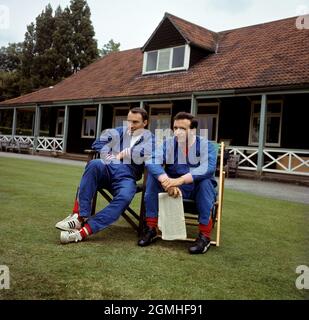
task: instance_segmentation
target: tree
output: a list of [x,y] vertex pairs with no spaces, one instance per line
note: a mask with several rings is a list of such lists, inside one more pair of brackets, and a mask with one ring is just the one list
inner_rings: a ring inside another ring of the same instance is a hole
[[73,42],[73,50],[70,57],[69,57],[72,64],[72,68],[74,73],[85,67],[98,58],[99,54],[98,53],[97,42],[94,38],[95,34],[94,29],[92,25],[90,8],[85,0],[71,0],[70,5],[71,17],[71,21],[73,36],[72,38]]
[[[14,95],[31,92],[36,89],[53,85],[88,65],[99,57],[97,42],[94,38],[95,34],[91,19],[90,8],[85,0],[71,0],[70,5],[63,10],[59,5],[54,13],[50,4],[37,16],[35,22],[28,25],[23,43],[19,44],[11,44],[6,48],[4,47],[0,48],[0,92],[2,99]],[[8,87],[12,85],[12,90]]]
[[55,75],[58,80],[62,79],[72,74],[72,64],[69,57],[73,55],[73,45],[72,38],[73,30],[72,26],[70,22],[70,11],[67,6],[63,11],[59,5],[55,12],[55,30],[53,34],[53,41],[54,47],[58,54],[56,66],[55,71]]
[[19,83],[21,75],[20,74],[20,70],[22,50],[22,43],[11,43],[6,47],[2,47],[0,50],[0,100],[8,99],[9,98],[13,98],[20,95],[20,90]]
[[48,50],[52,47],[53,43],[52,34],[54,33],[55,29],[55,20],[53,16],[53,10],[50,4],[48,4],[45,8],[40,15],[37,16],[36,21],[36,38],[35,51],[38,55],[42,55]]
[[32,92],[34,88],[33,79],[35,75],[34,64],[35,55],[36,35],[35,24],[31,22],[31,24],[27,26],[27,31],[25,34],[25,39],[23,43],[23,46],[21,60],[21,70],[20,89],[21,93],[27,93]]
[[115,43],[113,39],[111,39],[108,43],[103,46],[102,50],[100,50],[100,55],[103,56],[104,56],[112,52],[118,52],[120,49],[120,43]]
[[53,45],[53,38],[52,36],[55,31],[55,19],[53,16],[53,10],[50,4],[45,7],[45,9],[36,19],[36,26],[35,30],[36,40],[34,49],[33,72],[34,73],[33,82],[35,88],[44,87],[52,85],[58,80],[55,76],[55,68],[57,61],[57,53]]
[[11,43],[6,47],[1,47],[0,50],[0,71],[6,71],[10,72],[12,71],[16,71],[19,69],[21,61],[22,47],[22,43]]
[[20,73],[15,71],[0,71],[0,101],[16,97],[20,95]]

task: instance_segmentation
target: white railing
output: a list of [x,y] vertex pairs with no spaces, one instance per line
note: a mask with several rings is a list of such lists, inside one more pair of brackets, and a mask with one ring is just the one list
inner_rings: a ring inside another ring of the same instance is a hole
[[277,172],[291,174],[304,175],[309,176],[309,150],[300,150],[268,149],[269,148],[263,150],[264,156],[264,162],[263,171],[272,172]]
[[37,143],[38,142],[36,150],[49,151],[54,151],[63,152],[63,138],[44,137],[38,137]]
[[15,143],[28,144],[31,146],[29,147],[33,147],[34,143],[34,137],[32,136],[15,136],[14,135],[13,140]]
[[249,170],[257,170],[257,158],[258,148],[253,147],[249,147],[229,146],[231,147],[227,147],[227,148],[231,154],[238,155],[240,156],[238,168],[240,169]]
[[12,136],[10,136],[0,135],[0,142],[7,142],[5,143],[12,141]]
[[[280,173],[309,176],[309,150],[278,149],[272,148],[266,148],[263,150],[264,158],[264,163],[262,169],[263,172],[271,172]],[[245,147],[231,146],[227,148],[231,154],[239,155],[240,157],[239,164],[238,168],[246,170],[257,170],[258,147]]]
[[[47,137],[38,137],[37,140],[37,145],[36,150],[45,151],[63,152],[63,138]],[[11,143],[29,143],[30,147],[33,148],[35,139],[35,137],[31,136],[16,136],[12,137],[11,135],[0,135],[0,142]]]
[[13,136],[12,138],[12,135],[0,135],[0,142],[11,143],[16,144],[20,143],[21,144],[28,144],[32,147],[33,147],[34,141],[34,137],[32,136]]

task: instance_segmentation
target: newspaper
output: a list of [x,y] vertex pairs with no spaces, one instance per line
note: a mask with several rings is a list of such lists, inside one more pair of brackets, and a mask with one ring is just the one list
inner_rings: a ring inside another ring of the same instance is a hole
[[168,193],[159,193],[159,209],[158,226],[162,233],[162,240],[185,240],[187,237],[186,227],[184,213],[183,203],[183,199],[181,196],[174,198],[168,195]]

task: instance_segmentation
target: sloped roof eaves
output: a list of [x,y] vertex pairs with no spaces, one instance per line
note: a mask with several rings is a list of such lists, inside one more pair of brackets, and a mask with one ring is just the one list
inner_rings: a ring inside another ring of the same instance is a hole
[[211,52],[215,52],[217,42],[218,38],[218,34],[217,33],[182,19],[177,17],[170,14],[166,15],[176,28],[183,36],[189,44],[196,46]]
[[75,101],[85,99],[111,99],[154,96],[158,95],[188,93],[212,90],[238,89],[259,88],[285,86],[305,85],[309,83],[309,30],[296,30],[293,17],[275,22],[227,31],[219,33],[220,41],[217,54],[211,54],[201,60],[187,71],[149,75],[145,76],[141,75],[143,55],[140,49],[134,49],[111,54],[89,66],[58,84],[52,89],[47,88],[12,100],[4,101],[0,105],[27,104],[66,101],[70,100]]

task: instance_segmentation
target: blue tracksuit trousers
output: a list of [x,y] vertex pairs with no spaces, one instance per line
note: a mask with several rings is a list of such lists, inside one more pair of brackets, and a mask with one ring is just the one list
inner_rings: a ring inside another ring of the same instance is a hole
[[[190,199],[195,200],[199,215],[199,223],[206,225],[208,225],[210,217],[210,212],[216,200],[216,191],[211,180],[209,179],[203,179],[195,183],[184,185],[179,187],[182,193],[183,199]],[[146,217],[150,217],[153,218],[158,217],[158,194],[161,192],[165,192],[162,187],[161,184],[152,174],[148,173],[146,186],[145,199]]]
[[[89,162],[86,167],[80,183],[79,199],[80,215],[82,217],[88,218],[87,222],[90,226],[93,233],[99,232],[110,225],[115,222],[129,205],[133,198],[136,192],[136,181],[130,172],[125,170],[124,164],[110,164],[106,165],[102,160],[98,159]],[[111,192],[113,196],[113,200],[103,209],[101,211],[97,212],[95,216],[91,216],[91,202],[98,188],[104,188]]]

